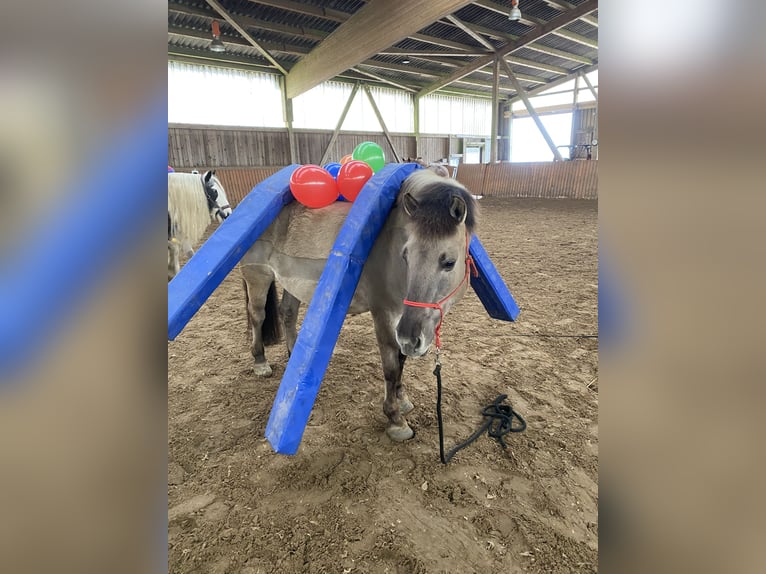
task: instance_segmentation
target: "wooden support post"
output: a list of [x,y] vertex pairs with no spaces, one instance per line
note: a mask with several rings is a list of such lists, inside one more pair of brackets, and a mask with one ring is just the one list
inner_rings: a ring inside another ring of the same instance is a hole
[[376,103],[369,88],[366,84],[363,87],[366,94],[370,102],[374,112],[380,124],[389,145],[392,151],[396,163],[401,163],[401,159],[397,151],[392,138],[388,130],[381,113],[376,104]]
[[339,119],[335,129],[320,161],[320,165],[324,165],[326,162],[337,139],[340,130],[344,122],[351,105],[359,88],[359,81],[354,86]]
[[415,152],[415,158],[421,157],[420,132],[420,115],[419,110],[420,102],[420,98],[417,94],[413,94],[414,109],[414,128],[416,148]]
[[579,76],[580,77],[584,80],[589,89],[593,95],[595,100],[598,101],[598,95],[594,87],[590,81],[585,74],[580,73]]
[[545,128],[539,116],[532,105],[525,91],[505,60],[501,58],[501,62],[505,68],[506,74],[513,85],[518,95],[523,101],[528,112],[533,119],[553,154],[556,161],[564,161],[555,144]]
[[576,129],[579,121],[578,101],[579,97],[579,81],[580,77],[579,73],[575,78],[571,126],[570,131],[570,148],[569,160],[574,159],[577,155],[577,149],[575,146],[579,143],[577,140],[577,133]]
[[293,127],[293,114],[292,99],[286,97],[285,81],[284,77],[280,77],[280,89],[282,97],[283,111],[283,120],[287,129],[289,146],[290,162],[292,164],[299,163]]
[[494,61],[493,70],[492,101],[491,128],[491,138],[490,159],[490,163],[497,163],[497,150],[498,144],[497,140],[498,134],[499,110],[499,102],[498,98],[499,88],[499,60],[501,59],[496,57]]

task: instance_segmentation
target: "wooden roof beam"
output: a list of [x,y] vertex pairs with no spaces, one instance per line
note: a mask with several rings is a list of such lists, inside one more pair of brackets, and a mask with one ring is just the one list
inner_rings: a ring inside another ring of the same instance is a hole
[[553,32],[554,35],[561,37],[586,46],[594,49],[598,49],[598,44],[597,40],[594,40],[568,30],[561,29]]
[[592,16],[588,15],[588,16],[581,17],[580,20],[589,24],[597,28],[599,27],[598,19]]
[[559,74],[565,75],[571,72],[565,68],[557,66],[541,63],[526,59],[513,56],[508,56],[504,59],[510,63],[529,68]]
[[360,9],[292,68],[286,79],[286,93],[288,98],[293,98],[321,83],[373,56],[379,51],[391,46],[432,22],[468,4],[470,0],[388,0],[384,2],[372,2]]
[[560,50],[540,44],[533,43],[526,46],[526,48],[553,56],[587,65],[591,65],[595,62],[592,59]]
[[[558,16],[542,26],[538,27],[521,37],[516,41],[510,42],[497,50],[496,54],[501,57],[530,44],[593,11],[598,9],[598,0],[587,0],[574,9]],[[444,86],[456,81],[489,64],[493,61],[495,55],[489,55],[478,59],[428,86],[419,93],[421,97]]]
[[490,42],[480,35],[471,29],[472,28],[453,15],[447,15],[446,18],[448,20],[479,43],[491,51],[494,51],[495,47]]
[[[589,66],[582,67],[566,76],[551,81],[546,84],[532,90],[527,91],[527,96],[532,97],[569,81],[581,74],[586,74],[594,70],[598,69],[598,63],[596,62]],[[510,99],[509,100],[509,105],[514,103],[522,99],[517,95]]]
[[417,89],[403,85],[404,84],[399,83],[360,68],[361,64],[357,66],[350,69],[354,71],[365,76],[390,85],[403,90],[411,92],[417,92]]

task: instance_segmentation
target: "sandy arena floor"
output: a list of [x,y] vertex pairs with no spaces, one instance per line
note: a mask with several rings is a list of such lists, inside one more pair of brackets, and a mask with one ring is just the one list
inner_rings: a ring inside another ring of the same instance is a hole
[[479,235],[523,311],[515,324],[490,320],[472,290],[446,319],[443,331],[444,413],[448,446],[468,436],[481,422],[480,410],[502,392],[529,423],[526,432],[507,436],[507,451],[485,435],[445,466],[439,462],[432,355],[406,362],[404,380],[416,409],[406,417],[417,435],[405,444],[392,443],[384,434],[383,378],[369,314],[347,318],[297,456],[276,456],[262,436],[287,358],[284,344],[266,349],[275,372],[271,379],[255,379],[245,332],[244,298],[238,269],[230,275],[176,340],[168,344],[169,518],[169,572],[174,573],[434,573],[597,572],[598,434],[598,339],[525,336],[538,334],[597,335],[597,203],[590,200],[482,200]]

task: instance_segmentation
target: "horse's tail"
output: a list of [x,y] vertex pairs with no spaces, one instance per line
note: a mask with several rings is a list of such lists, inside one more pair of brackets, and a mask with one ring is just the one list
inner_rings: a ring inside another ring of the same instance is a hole
[[278,305],[278,297],[275,282],[272,281],[269,287],[265,308],[265,317],[262,326],[262,337],[264,345],[272,345],[280,342],[282,338],[282,327]]
[[[278,299],[275,282],[273,280],[269,287],[265,307],[265,316],[261,328],[261,334],[263,345],[272,345],[281,341],[282,337],[282,328],[278,306]],[[244,290],[248,332],[253,328],[254,321],[250,309],[250,299],[246,281],[243,277],[243,286]]]

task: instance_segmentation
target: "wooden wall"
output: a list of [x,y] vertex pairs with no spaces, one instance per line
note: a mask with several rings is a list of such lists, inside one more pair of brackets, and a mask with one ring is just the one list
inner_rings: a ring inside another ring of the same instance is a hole
[[457,179],[467,187],[473,194],[505,198],[560,198],[597,199],[598,175],[598,161],[576,160],[560,162],[478,164],[464,164],[458,168]]
[[[228,128],[200,126],[174,125],[168,127],[168,164],[181,170],[211,166],[224,167],[271,167],[290,165],[288,136],[286,129],[272,128]],[[296,164],[320,163],[324,151],[332,136],[332,130],[295,130],[298,157]],[[393,155],[383,134],[366,132],[340,132],[328,161],[339,161],[341,157],[352,152],[356,145],[364,141],[373,141],[382,147],[389,161],[393,161]],[[427,163],[449,157],[449,138],[445,136],[421,136],[421,155]],[[404,134],[391,134],[400,157],[416,158],[416,141],[414,135]]]

